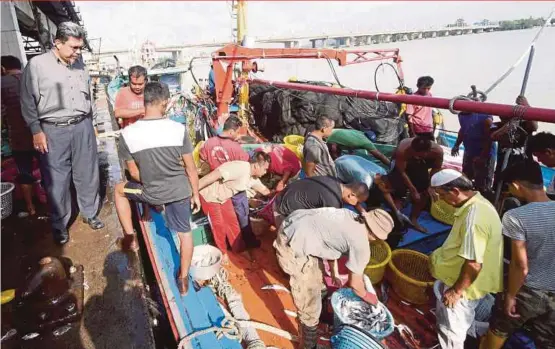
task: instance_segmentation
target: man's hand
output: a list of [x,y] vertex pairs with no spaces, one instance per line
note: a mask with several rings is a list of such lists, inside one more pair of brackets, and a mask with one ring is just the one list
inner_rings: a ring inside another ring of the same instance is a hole
[[192,213],[194,214],[198,213],[201,209],[201,205],[199,195],[193,195],[191,199],[191,205]]
[[444,305],[448,308],[452,308],[455,306],[462,296],[462,293],[457,292],[452,288],[446,291],[443,296],[443,301]]
[[526,97],[519,95],[516,100],[516,104],[519,105],[525,106],[529,106],[529,104]]
[[279,181],[276,186],[275,190],[276,192],[280,192],[284,190],[285,184],[284,182],[280,181]]
[[35,150],[43,154],[48,153],[48,149],[46,136],[43,131],[33,135],[33,143]]
[[411,191],[411,196],[414,201],[417,202],[421,201],[422,198],[421,197],[420,193],[417,192],[419,191],[413,190],[415,191]]
[[516,298],[507,294],[505,294],[504,311],[504,313],[508,316],[512,318],[520,318],[520,316],[517,311],[516,308]]
[[333,285],[339,288],[343,286],[343,281],[332,269],[331,272],[331,277]]
[[428,188],[428,193],[433,202],[439,200],[439,195],[432,187]]
[[454,158],[455,157],[459,155],[459,146],[454,146],[451,151],[451,154]]

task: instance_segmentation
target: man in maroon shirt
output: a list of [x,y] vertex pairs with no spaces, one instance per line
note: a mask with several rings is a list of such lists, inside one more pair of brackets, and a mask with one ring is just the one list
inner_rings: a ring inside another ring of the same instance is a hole
[[[204,143],[199,152],[201,163],[200,176],[204,175],[214,170],[224,163],[231,161],[249,161],[249,156],[247,152],[243,150],[240,144],[236,141],[239,136],[238,131],[242,126],[241,120],[235,116],[230,116],[224,123],[223,130],[220,135],[210,138]],[[260,241],[255,237],[250,225],[248,200],[246,192],[241,192],[232,197],[232,202],[241,230],[242,237],[248,249],[249,248],[255,248],[260,246]]]

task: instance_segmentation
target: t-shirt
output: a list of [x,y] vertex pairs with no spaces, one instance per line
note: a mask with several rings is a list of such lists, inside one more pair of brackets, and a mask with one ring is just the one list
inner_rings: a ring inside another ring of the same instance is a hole
[[335,165],[327,147],[325,143],[320,139],[311,134],[306,137],[303,149],[303,157],[305,162],[312,162],[316,164],[314,171],[314,176],[336,176],[336,172]]
[[[415,133],[426,133],[433,132],[433,121],[432,108],[430,107],[407,104],[406,113],[411,116],[409,119]],[[428,93],[427,96],[433,96]]]
[[[287,171],[291,172],[291,176],[295,176],[299,172],[301,168],[300,162],[298,158],[294,152],[281,145],[272,145],[269,154],[271,160],[268,172],[281,176]],[[262,151],[262,147],[255,150],[258,151]]]
[[503,291],[503,240],[501,230],[501,222],[493,205],[477,192],[473,197],[454,212],[455,219],[451,231],[442,246],[431,254],[431,271],[433,276],[450,287],[454,285],[460,275],[462,267],[466,260],[474,260],[482,265],[482,269],[474,282],[464,292],[465,299],[472,300],[480,299],[488,293],[497,293]]
[[20,93],[20,87],[21,73],[6,75],[1,77],[1,83],[2,109],[5,114],[8,127],[10,147],[15,151],[34,151],[32,134],[27,124],[23,118],[21,110]]
[[251,170],[250,163],[245,161],[231,161],[223,164],[217,168],[221,175],[222,179],[213,183],[200,191],[200,193],[207,202],[219,203],[223,203],[237,194],[250,188],[251,184]]
[[547,202],[535,202],[507,211],[503,217],[503,234],[509,238],[526,242],[526,246],[528,262],[528,273],[525,280],[525,285],[533,288],[552,292],[555,291],[555,259],[553,255],[555,248],[555,201]]
[[293,212],[300,209],[308,209],[326,207],[342,208],[343,204],[342,200],[341,183],[338,178],[327,176],[316,176],[295,181],[289,184],[276,198],[276,208],[279,213],[285,216],[289,215]]
[[249,161],[249,154],[243,149],[239,143],[231,139],[219,136],[215,136],[208,139],[201,148],[199,154],[201,159],[209,164],[210,170],[212,171],[224,163],[231,161]]
[[284,221],[282,226],[283,232],[288,238],[288,244],[298,256],[311,256],[328,260],[337,260],[343,255],[347,255],[348,259],[346,266],[353,273],[362,275],[370,259],[370,247],[366,225],[355,220],[357,214],[347,209],[340,209],[328,207],[308,210],[297,210]]
[[[114,108],[115,110],[120,109],[136,109],[134,110],[143,109],[144,111],[144,94],[138,95],[131,91],[130,87],[124,87],[117,93]],[[132,124],[141,118],[126,118],[122,119],[122,128]]]
[[[490,136],[485,134],[485,122],[488,120],[493,120],[491,115],[475,113],[459,113],[458,118],[461,129],[460,130],[463,135],[463,140],[465,155],[473,157],[479,156],[482,154],[484,138]],[[489,155],[493,155],[494,146],[491,146]]]
[[157,119],[141,119],[122,130],[119,146],[119,157],[125,161],[134,160],[138,166],[143,187],[143,195],[152,205],[160,205],[177,201],[191,196],[192,191],[182,158],[183,154],[192,154],[193,148],[186,127],[180,123],[164,118]]

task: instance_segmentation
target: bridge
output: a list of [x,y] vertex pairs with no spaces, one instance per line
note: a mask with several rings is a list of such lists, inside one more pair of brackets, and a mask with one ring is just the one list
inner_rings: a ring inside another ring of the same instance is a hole
[[[326,34],[316,35],[263,38],[255,38],[255,43],[273,43],[282,44],[287,48],[301,47],[301,42],[308,42],[312,48],[329,47],[337,48],[342,47],[362,46],[393,42],[423,39],[450,36],[475,34],[499,30],[499,25],[475,25],[473,26],[432,28],[424,29],[410,29],[387,31],[380,31],[361,33]],[[206,43],[175,45],[155,47],[156,52],[171,52],[175,59],[182,55],[183,50],[194,48],[216,48],[224,46],[230,42],[213,42]],[[104,57],[128,53],[129,50],[102,51],[99,56]]]

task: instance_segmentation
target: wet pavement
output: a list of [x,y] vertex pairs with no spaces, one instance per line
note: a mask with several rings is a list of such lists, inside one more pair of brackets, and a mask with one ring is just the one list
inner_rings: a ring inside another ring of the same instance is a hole
[[[9,217],[2,220],[1,241],[2,257],[1,272],[2,290],[15,288],[22,283],[31,266],[36,264],[43,256],[63,256],[84,267],[84,308],[82,320],[61,336],[43,336],[10,344],[2,343],[2,348],[35,348],[48,349],[53,348],[98,349],[105,348],[132,349],[155,348],[148,306],[148,301],[142,276],[142,267],[138,254],[121,252],[117,241],[122,235],[112,198],[114,184],[121,180],[122,173],[116,150],[115,138],[99,137],[98,144],[103,204],[100,215],[106,227],[95,232],[77,218],[70,228],[70,241],[62,248],[53,243],[49,222],[41,219],[17,218],[17,210]],[[112,131],[112,123],[105,100],[101,98],[97,103],[99,111],[97,123],[99,134]],[[2,336],[10,327],[13,306],[12,302],[2,307]],[[39,207],[39,214],[45,212],[45,207]]]

